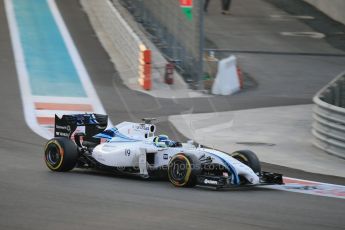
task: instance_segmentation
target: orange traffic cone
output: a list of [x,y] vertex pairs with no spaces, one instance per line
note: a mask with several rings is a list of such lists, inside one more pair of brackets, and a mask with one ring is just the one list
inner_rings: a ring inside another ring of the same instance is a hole
[[141,49],[139,61],[139,83],[145,90],[149,90],[152,88],[151,75],[151,50],[146,49],[146,47],[145,46],[141,46],[140,49]]

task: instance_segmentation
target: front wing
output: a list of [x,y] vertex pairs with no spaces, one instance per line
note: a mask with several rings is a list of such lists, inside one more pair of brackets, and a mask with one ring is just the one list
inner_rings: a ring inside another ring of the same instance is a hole
[[262,172],[259,176],[260,180],[260,183],[256,184],[244,183],[246,184],[232,184],[230,180],[229,182],[229,177],[221,176],[209,176],[203,175],[197,176],[197,185],[199,186],[208,187],[212,187],[217,189],[226,188],[251,187],[250,186],[272,185],[275,184],[284,184],[282,174],[267,172]]

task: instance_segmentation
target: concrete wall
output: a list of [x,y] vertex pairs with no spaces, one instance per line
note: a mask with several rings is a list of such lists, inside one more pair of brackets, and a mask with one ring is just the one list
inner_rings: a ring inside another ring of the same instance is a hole
[[345,24],[345,0],[303,0],[306,2],[314,6],[324,13],[329,16],[335,20]]

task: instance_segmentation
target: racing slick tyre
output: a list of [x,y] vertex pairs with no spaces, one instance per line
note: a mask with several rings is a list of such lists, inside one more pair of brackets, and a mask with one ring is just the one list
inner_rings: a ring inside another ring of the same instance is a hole
[[45,156],[45,160],[47,167],[53,171],[57,171],[62,172],[68,171],[74,168],[77,162],[79,156],[77,148],[77,145],[71,140],[67,138],[63,137],[57,137],[48,141],[45,146],[45,150],[44,152]]
[[196,156],[188,154],[183,153],[179,153],[179,154],[174,155],[170,161],[168,167],[168,176],[169,180],[174,186],[179,187],[193,187],[196,185],[197,181],[197,177],[201,172],[201,164],[199,160]]
[[255,153],[249,150],[240,150],[230,154],[232,157],[248,166],[256,173],[261,173],[261,165],[259,160]]

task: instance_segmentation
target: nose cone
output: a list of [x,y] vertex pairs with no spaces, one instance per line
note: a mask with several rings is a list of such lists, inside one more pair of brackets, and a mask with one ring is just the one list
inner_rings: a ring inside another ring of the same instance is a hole
[[245,178],[252,184],[259,184],[260,180],[260,179],[254,172],[250,172],[252,173],[245,175]]

